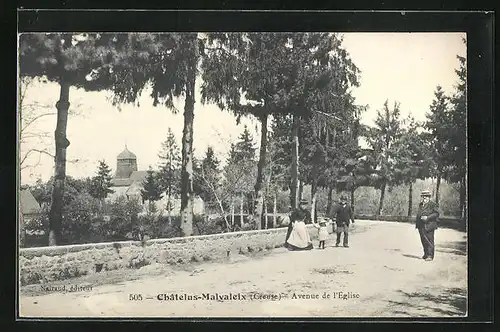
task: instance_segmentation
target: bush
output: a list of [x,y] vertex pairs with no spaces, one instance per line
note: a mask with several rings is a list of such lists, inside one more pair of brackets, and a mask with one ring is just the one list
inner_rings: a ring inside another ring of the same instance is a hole
[[100,236],[104,241],[121,240],[129,239],[131,234],[133,234],[139,223],[138,215],[142,208],[138,200],[134,199],[128,199],[124,196],[119,196],[109,204],[109,216],[105,218],[97,218],[95,224],[95,235]]
[[140,238],[147,236],[152,239],[163,238],[168,238],[177,237],[181,236],[180,221],[180,216],[172,216],[169,221],[169,218],[161,215],[149,214],[139,216],[137,226],[134,230],[134,234],[138,234]]
[[201,216],[194,216],[193,227],[194,235],[205,235],[222,233],[228,230],[226,226],[224,219],[221,217],[210,218]]
[[33,218],[28,218],[30,219],[25,218],[23,226],[24,230],[31,234],[43,233],[44,232],[48,229],[49,221],[49,211],[47,206],[44,206],[41,210],[40,214]]
[[79,194],[67,205],[63,209],[62,228],[61,230],[64,243],[72,243],[70,244],[88,242],[94,232],[94,225],[93,220],[94,220],[99,208],[99,204],[97,200],[90,196],[89,194],[83,193],[84,194]]

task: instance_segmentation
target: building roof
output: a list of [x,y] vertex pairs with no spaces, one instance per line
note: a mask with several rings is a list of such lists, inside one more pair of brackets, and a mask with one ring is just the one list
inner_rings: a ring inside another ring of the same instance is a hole
[[118,160],[125,159],[137,159],[136,155],[130,151],[129,151],[127,147],[125,147],[124,151],[121,152],[117,157]]
[[141,182],[137,181],[136,182],[132,182],[132,183],[128,188],[126,192],[127,195],[140,195],[143,188],[143,186]]
[[116,187],[121,187],[125,186],[126,187],[130,186],[131,182],[129,178],[113,178],[112,181],[112,185]]
[[129,178],[131,182],[131,183],[136,182],[143,182],[147,176],[147,171],[133,171],[130,176]]
[[41,209],[39,204],[32,194],[29,190],[21,190],[19,194],[19,200],[21,208],[22,215],[36,214],[40,213]]
[[138,183],[142,185],[142,183],[146,177],[147,175],[147,171],[133,171],[130,176],[129,178],[113,178],[112,181],[112,185],[117,187],[128,186],[132,185],[134,183]]

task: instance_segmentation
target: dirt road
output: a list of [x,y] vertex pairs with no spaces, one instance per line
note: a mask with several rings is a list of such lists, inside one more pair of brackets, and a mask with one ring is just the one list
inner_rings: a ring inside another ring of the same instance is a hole
[[[466,312],[467,277],[465,247],[467,234],[449,229],[439,229],[436,233],[436,256],[434,261],[426,262],[421,259],[422,251],[417,232],[411,224],[368,221],[357,221],[356,226],[365,230],[350,236],[350,248],[334,248],[333,234],[326,249],[300,252],[289,252],[284,249],[276,249],[261,257],[251,259],[241,255],[226,263],[203,263],[184,270],[173,270],[158,266],[144,267],[143,276],[137,280],[97,286],[87,283],[87,288],[68,293],[69,285],[86,286],[77,280],[66,283],[66,292],[54,290],[35,296],[21,290],[20,303],[20,315],[34,317],[217,317],[428,317],[445,317],[464,316]],[[158,268],[160,273],[147,273]]]

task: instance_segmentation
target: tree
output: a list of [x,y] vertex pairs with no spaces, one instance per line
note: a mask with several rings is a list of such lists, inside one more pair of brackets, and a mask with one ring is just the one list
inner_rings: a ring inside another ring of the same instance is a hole
[[[37,100],[30,101],[29,95],[31,91],[39,85],[46,84],[47,80],[36,77],[22,76],[19,80],[18,92],[19,90],[18,107],[19,122],[18,133],[20,147],[19,164],[21,170],[37,167],[41,161],[41,157],[45,155],[53,159],[55,153],[48,147],[51,136],[49,132],[40,130],[36,125],[43,119],[57,115],[52,106],[35,101]],[[79,115],[78,110],[79,104],[68,110],[68,115]],[[68,163],[77,163],[80,159],[75,159],[67,160]]]
[[291,178],[291,196],[292,206],[296,206],[300,196],[299,178],[306,179],[307,174],[301,176],[299,170],[299,146],[307,142],[304,134],[304,122],[310,126],[313,150],[311,155],[313,159],[310,176],[314,195],[318,182],[318,176],[321,172],[320,168],[327,155],[326,142],[330,132],[329,123],[334,119],[339,120],[338,114],[349,114],[352,108],[351,101],[348,91],[350,87],[358,85],[358,75],[359,71],[349,57],[348,53],[341,46],[342,38],[335,34],[309,34],[304,35],[294,35],[290,41],[290,52],[298,57],[298,61],[294,62],[294,68],[292,77],[296,77],[294,86],[288,80],[278,94],[278,100],[284,102],[287,108],[293,109],[292,134],[294,145],[292,157]]
[[141,189],[141,195],[143,200],[149,202],[149,209],[152,213],[155,211],[154,202],[159,200],[163,197],[160,181],[157,174],[156,175],[151,167],[149,167],[146,178],[143,182],[143,189]]
[[[34,78],[25,76],[20,78],[19,83],[19,87],[18,111],[20,123],[19,128],[19,142],[21,152],[19,158],[20,169],[22,170],[29,167],[35,167],[40,161],[41,154],[46,154],[53,158],[53,154],[49,152],[46,148],[31,148],[27,150],[25,148],[29,141],[36,140],[37,145],[42,145],[46,139],[50,138],[49,133],[30,130],[36,122],[45,117],[57,114],[46,105],[41,105],[37,103],[30,104],[26,102],[26,93],[38,80]],[[38,154],[38,162],[34,165],[27,165],[26,162],[31,155]]]
[[409,186],[408,199],[408,217],[411,217],[413,201],[412,197],[413,193],[413,183],[418,179],[424,179],[430,175],[431,161],[429,154],[426,148],[426,136],[419,133],[417,129],[423,127],[410,115],[404,124],[407,125],[401,131],[399,138],[395,141],[392,150],[392,156],[395,161],[393,168],[393,184],[406,184]]
[[211,205],[217,205],[221,216],[226,225],[226,229],[230,231],[231,227],[227,219],[226,213],[224,209],[224,191],[220,191],[220,184],[221,180],[219,162],[215,155],[212,147],[208,145],[205,156],[201,163],[201,167],[199,175],[202,182],[201,195],[205,202],[209,203]]
[[300,158],[303,160],[304,178],[311,186],[311,201],[315,195],[318,187],[328,188],[328,198],[327,213],[331,207],[333,189],[351,192],[351,203],[354,208],[354,191],[360,185],[365,183],[359,158],[363,156],[359,152],[358,140],[363,128],[360,123],[359,116],[366,108],[354,104],[355,100],[348,91],[340,91],[336,92],[343,95],[340,101],[335,102],[331,108],[324,107],[324,111],[331,113],[315,112],[309,122],[305,124],[303,143],[304,147]]
[[74,244],[90,242],[95,229],[95,216],[99,210],[99,200],[93,197],[87,192],[82,192],[75,194],[74,199],[64,205],[62,231],[64,237],[68,244]]
[[[313,91],[325,88],[335,75],[333,68],[334,50],[339,50],[339,42],[335,35],[324,33],[256,33],[234,34],[217,33],[209,35],[207,44],[204,48],[206,53],[203,64],[203,78],[202,97],[204,101],[215,102],[221,109],[229,109],[239,117],[251,114],[261,122],[261,141],[256,183],[254,189],[255,197],[254,222],[260,229],[263,209],[263,181],[266,170],[268,117],[290,114],[294,114],[295,133],[297,138],[299,117],[310,113],[313,98],[309,98]],[[298,162],[292,164],[292,179],[298,180]],[[298,137],[295,141],[296,153],[292,156],[298,155]],[[345,56],[346,64],[351,62]],[[241,99],[246,99],[247,103],[242,103]]]
[[246,124],[242,133],[239,137],[239,141],[235,144],[231,144],[230,157],[230,162],[238,163],[242,161],[255,161],[255,153],[256,149],[254,144],[253,138]]
[[167,197],[167,207],[169,224],[171,224],[172,196],[173,197],[180,193],[179,187],[180,183],[180,170],[181,158],[179,155],[179,150],[173,133],[170,127],[168,128],[167,139],[162,144],[162,148],[159,154],[160,162],[159,178],[160,184]]
[[440,85],[438,85],[434,93],[435,98],[430,106],[430,111],[426,115],[425,128],[429,131],[425,135],[429,146],[430,154],[429,156],[433,163],[432,175],[436,177],[436,187],[435,192],[436,202],[439,203],[440,189],[441,180],[446,171],[448,161],[450,160],[450,134],[453,129],[453,124],[450,120],[449,107],[448,103],[449,99],[444,93]]
[[[254,190],[254,207],[253,216],[255,226],[260,229],[262,224],[263,208],[263,184],[266,164],[268,117],[273,111],[273,98],[276,86],[273,82],[279,68],[279,62],[283,55],[278,52],[283,49],[287,40],[286,35],[273,33],[254,33],[234,34],[217,33],[208,35],[207,42],[204,48],[206,55],[202,64],[203,68],[203,74],[202,99],[207,102],[214,102],[222,109],[229,109],[239,118],[246,115],[253,115],[261,122],[261,140],[257,173]],[[248,99],[246,103],[241,103],[242,98]]]
[[271,164],[269,168],[271,175],[271,181],[274,183],[279,184],[278,188],[285,190],[289,189],[290,179],[290,166],[292,162],[292,149],[293,145],[291,132],[292,124],[292,120],[291,116],[285,116],[280,118],[274,118],[272,122],[271,131],[269,142],[270,145],[269,150],[270,155],[269,158]]
[[59,100],[56,104],[57,114],[57,122],[55,132],[55,166],[50,213],[49,245],[57,245],[60,241],[64,189],[66,176],[66,150],[70,143],[66,136],[66,132],[69,106],[69,92],[71,86],[91,90],[107,89],[111,86],[107,84],[95,85],[89,77],[92,73],[109,70],[108,63],[113,57],[117,61],[123,61],[123,57],[117,56],[117,52],[113,52],[108,35],[77,33],[32,33],[19,35],[19,67],[20,77],[43,77],[50,81],[57,82],[60,87],[60,93]]
[[226,163],[223,170],[224,177],[222,183],[222,191],[221,200],[229,203],[231,210],[233,209],[236,201],[239,201],[240,219],[243,224],[243,211],[245,204],[248,200],[248,195],[252,190],[256,173],[255,150],[253,138],[246,125],[243,132],[239,137],[237,143],[232,143]]
[[[98,211],[98,201],[89,195],[89,191],[91,186],[91,178],[76,179],[69,176],[66,178],[65,189],[63,199],[63,207],[62,215],[63,219],[62,228],[62,233],[65,234],[66,240],[82,240],[77,237],[68,233],[67,229],[74,229],[81,222],[90,223],[90,219],[82,219],[77,216],[82,216],[86,214],[93,217]],[[54,180],[53,177],[46,182],[42,182],[39,178],[35,184],[27,186],[41,207],[41,213],[27,225],[27,229],[34,231],[43,231],[46,233],[50,232],[49,223],[51,196]],[[81,198],[85,201],[78,202]]]
[[93,197],[97,199],[101,202],[101,208],[104,201],[107,198],[108,194],[114,193],[114,190],[110,189],[112,186],[112,181],[113,177],[112,175],[112,171],[108,165],[107,165],[103,159],[101,162],[100,160],[96,176],[93,177],[91,181],[91,185],[89,189],[89,194]]
[[215,190],[218,186],[220,181],[220,171],[219,166],[220,162],[215,155],[212,147],[208,146],[206,151],[205,156],[201,163],[201,174],[203,178],[203,184],[201,198],[207,203],[214,203],[216,194]]
[[453,129],[450,134],[450,144],[449,148],[452,153],[448,162],[449,169],[445,177],[450,182],[456,182],[460,183],[460,208],[463,220],[467,218],[467,171],[466,132],[467,130],[466,125],[467,111],[466,107],[467,103],[467,75],[466,58],[457,55],[460,64],[459,69],[455,70],[458,77],[458,82],[456,86],[456,91],[451,99],[450,120]]
[[[268,150],[269,156],[269,165],[267,169],[268,171],[266,175],[267,181],[266,191],[267,193],[266,197],[273,199],[273,229],[276,225],[276,214],[278,195],[280,191],[289,189],[290,181],[290,170],[292,145],[291,138],[291,121],[289,116],[285,116],[279,121],[275,118],[272,119]],[[291,205],[290,201],[287,205]]]
[[101,71],[96,74],[96,84],[113,85],[114,103],[135,103],[145,88],[150,87],[154,106],[162,104],[174,111],[178,112],[173,102],[174,98],[183,96],[184,100],[184,125],[182,141],[181,180],[181,231],[183,236],[190,236],[193,232],[193,145],[193,130],[195,95],[195,84],[198,71],[200,41],[197,33],[172,33],[152,34],[131,33],[112,35],[117,54],[123,54],[127,61],[121,61],[117,58],[111,65],[112,70]]
[[378,178],[374,185],[377,188],[381,190],[379,205],[377,212],[378,217],[382,212],[386,187],[395,184],[394,179],[394,169],[395,163],[393,145],[399,138],[401,133],[400,128],[400,114],[399,103],[395,102],[392,111],[389,108],[387,99],[382,110],[377,111],[377,117],[375,121],[375,127],[371,128],[368,139],[369,143],[377,156],[377,172]]

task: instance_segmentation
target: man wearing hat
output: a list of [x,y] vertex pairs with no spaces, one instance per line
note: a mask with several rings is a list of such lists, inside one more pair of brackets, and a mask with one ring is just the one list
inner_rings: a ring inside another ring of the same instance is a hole
[[422,258],[427,261],[432,261],[434,258],[434,231],[438,228],[437,224],[439,216],[439,207],[437,203],[430,200],[432,194],[427,190],[421,191],[421,201],[419,204],[416,219],[416,228],[419,232],[424,254]]
[[335,219],[337,227],[336,229],[337,235],[336,244],[337,248],[340,244],[340,241],[342,233],[344,234],[343,245],[345,248],[349,247],[348,242],[348,232],[351,219],[353,224],[355,223],[353,215],[353,211],[351,206],[347,202],[347,195],[342,194],[340,198],[340,203],[335,205],[332,209],[332,213],[331,220]]

